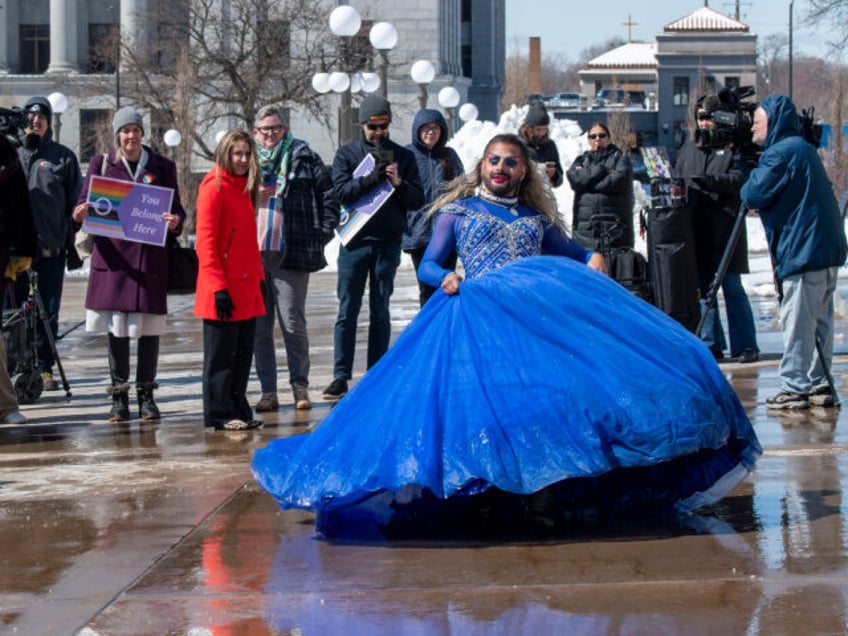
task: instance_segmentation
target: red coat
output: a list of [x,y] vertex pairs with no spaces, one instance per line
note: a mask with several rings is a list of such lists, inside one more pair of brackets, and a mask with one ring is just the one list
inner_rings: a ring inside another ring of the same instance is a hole
[[[215,291],[228,290],[234,305],[232,321],[244,320],[265,314],[265,306],[259,282],[264,279],[264,271],[256,237],[257,233],[253,204],[249,192],[245,191],[246,177],[236,177],[215,166],[204,178],[199,188],[196,206],[196,248],[199,264],[194,313],[198,318],[218,320],[214,297]],[[220,190],[215,182],[217,174],[221,175]]]

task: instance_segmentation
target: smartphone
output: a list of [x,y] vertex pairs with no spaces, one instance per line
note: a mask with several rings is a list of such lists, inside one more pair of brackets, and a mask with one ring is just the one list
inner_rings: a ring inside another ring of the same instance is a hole
[[379,150],[379,160],[384,163],[389,164],[394,163],[394,154],[392,150]]

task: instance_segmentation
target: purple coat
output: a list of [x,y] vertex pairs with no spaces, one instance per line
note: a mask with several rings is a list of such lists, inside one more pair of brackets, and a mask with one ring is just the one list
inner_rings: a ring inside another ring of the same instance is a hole
[[[157,314],[167,314],[167,248],[130,241],[99,236],[95,236],[90,263],[90,272],[85,304],[86,309]],[[175,164],[145,146],[149,157],[142,176],[146,184],[175,189],[171,212],[181,218],[173,235],[181,233],[185,217],[185,212],[180,201]],[[113,149],[108,156],[106,169],[101,176],[128,181],[132,180],[123,162],[116,157],[117,151]],[[100,176],[103,156],[99,154],[91,158],[78,203],[85,202],[92,176]]]

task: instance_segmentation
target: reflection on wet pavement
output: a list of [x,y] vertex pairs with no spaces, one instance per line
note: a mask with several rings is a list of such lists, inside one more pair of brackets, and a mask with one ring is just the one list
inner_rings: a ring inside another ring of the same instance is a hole
[[[798,413],[766,413],[762,402],[776,390],[780,347],[766,299],[755,308],[764,360],[751,365],[721,364],[746,407],[766,452],[755,473],[725,500],[688,518],[584,523],[564,529],[484,540],[458,536],[436,540],[335,543],[316,538],[312,514],[281,510],[253,481],[248,466],[253,451],[275,437],[308,433],[331,409],[317,393],[331,379],[332,325],[335,318],[334,275],[315,275],[310,300],[310,332],[313,348],[313,410],[295,411],[285,390],[280,411],[268,415],[263,430],[236,432],[204,432],[200,400],[200,327],[185,296],[172,305],[174,333],[163,339],[158,401],[166,417],[158,424],[107,424],[105,344],[77,329],[59,344],[74,396],[48,392],[24,410],[31,422],[23,426],[0,425],[0,632],[24,634],[552,634],[843,634],[848,627],[848,515],[841,495],[848,480],[848,434],[841,409],[814,409]],[[394,299],[396,319],[414,315],[417,292],[410,270],[401,270]],[[847,324],[840,316],[834,374],[844,400],[848,358],[842,348]],[[70,280],[64,307],[80,307],[84,282]],[[251,400],[258,398],[258,384],[251,382]],[[62,318],[72,326],[72,309]]]

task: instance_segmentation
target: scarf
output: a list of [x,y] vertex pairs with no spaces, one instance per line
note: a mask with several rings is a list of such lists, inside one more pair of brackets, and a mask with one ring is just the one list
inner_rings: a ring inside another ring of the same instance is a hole
[[287,182],[287,176],[293,138],[291,131],[287,131],[279,143],[273,148],[270,149],[258,148],[258,158],[262,174],[262,181],[263,185],[269,185],[276,179],[275,197],[279,198],[285,189]]

